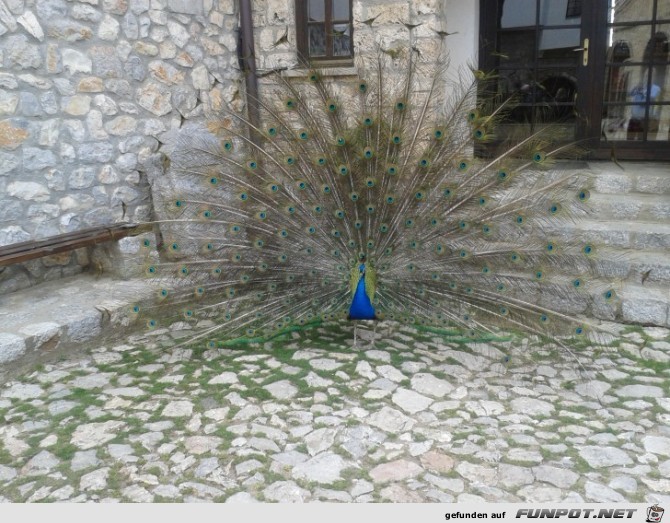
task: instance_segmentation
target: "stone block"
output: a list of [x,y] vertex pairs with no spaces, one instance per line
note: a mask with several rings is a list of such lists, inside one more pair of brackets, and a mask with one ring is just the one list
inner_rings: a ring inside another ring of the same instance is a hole
[[62,64],[61,57],[59,51],[58,45],[53,43],[48,43],[46,51],[46,69],[47,73],[52,74],[56,74],[62,72]]
[[626,174],[621,174],[603,173],[596,176],[594,187],[598,192],[608,194],[617,194],[630,192],[633,188],[633,178]]
[[25,354],[27,349],[25,339],[21,336],[9,333],[0,333],[0,364],[8,363],[17,360]]
[[87,25],[76,22],[72,20],[64,19],[55,19],[57,20],[50,21],[47,27],[47,36],[56,40],[61,40],[69,42],[76,42],[84,40],[90,40],[93,35],[92,29]]
[[57,205],[44,203],[46,204],[33,204],[29,206],[27,211],[26,216],[30,218],[35,218],[40,221],[44,221],[50,218],[57,218],[60,213],[60,207]]
[[64,0],[37,0],[36,5],[36,11],[38,16],[41,20],[46,21],[60,17],[66,17],[68,14],[68,3]]
[[14,114],[18,105],[19,101],[19,94],[0,89],[0,115],[10,115]]
[[[60,270],[67,268],[70,264],[72,257],[71,253],[66,252],[44,257],[44,258],[39,259],[45,269],[55,268],[59,271],[54,272],[59,276],[64,275]],[[61,232],[54,226],[49,226],[49,232],[43,236],[46,237],[51,236]],[[48,275],[50,271],[48,269],[45,274]],[[37,274],[35,275],[39,276],[41,275]]]
[[154,24],[163,26],[167,24],[168,19],[168,15],[166,11],[161,9],[153,9],[148,12],[148,15],[142,15],[141,18],[147,17],[149,18],[149,22]]
[[30,235],[25,230],[20,227],[15,225],[10,226],[2,229],[0,229],[0,246],[23,242],[30,240]]
[[132,51],[132,45],[126,40],[120,40],[117,44],[116,50],[118,56],[122,62],[126,61],[130,55]]
[[34,117],[41,116],[43,112],[37,96],[30,92],[24,91],[20,93],[20,104],[19,108],[22,115],[28,117]]
[[61,171],[57,169],[49,169],[44,175],[47,185],[51,190],[60,191],[65,191],[65,183],[63,175]]
[[213,84],[213,80],[207,69],[204,65],[199,65],[194,67],[191,73],[192,82],[194,89],[205,90],[209,90]]
[[133,45],[133,50],[139,54],[145,56],[150,56],[154,57],[159,55],[159,48],[155,45],[150,43],[142,42],[135,42]]
[[29,137],[29,133],[26,129],[25,123],[20,121],[5,120],[0,122],[0,148],[12,150],[18,147]]
[[102,92],[104,88],[103,82],[101,78],[90,76],[92,77],[85,77],[79,80],[77,87],[77,92],[97,93]]
[[10,36],[5,38],[2,47],[7,54],[7,58],[10,64],[21,69],[37,69],[42,65],[43,61],[39,45],[30,43],[27,36],[20,34]]
[[85,143],[80,145],[77,151],[77,155],[80,160],[85,163],[105,163],[110,161],[113,157],[114,149],[112,144],[103,142],[99,143]]
[[68,178],[68,188],[78,190],[91,187],[96,178],[96,169],[93,167],[88,166],[82,167],[76,169],[71,172]]
[[670,227],[658,224],[659,225],[652,225],[650,224],[648,232],[637,232],[634,236],[632,246],[639,251],[642,250],[666,250],[670,249]]
[[130,97],[132,93],[132,90],[128,81],[124,79],[110,79],[105,81],[105,89],[119,96],[126,98]]
[[8,27],[10,31],[15,31],[17,28],[17,24],[15,18],[7,7],[4,2],[0,2],[0,22],[4,23],[4,25]]
[[130,116],[123,115],[113,119],[105,124],[105,130],[110,134],[117,136],[126,136],[135,131],[137,127],[137,123],[136,119]]
[[54,78],[54,85],[59,94],[63,96],[70,96],[76,94],[76,90],[74,85],[71,81],[66,78],[60,77],[62,78]]
[[50,80],[42,77],[36,76],[29,73],[19,74],[18,77],[20,81],[27,84],[32,87],[39,89],[45,90],[51,88],[53,84]]
[[128,9],[128,0],[102,0],[103,5],[102,6],[105,12],[117,15],[121,15],[125,14]]
[[99,108],[102,114],[106,116],[110,116],[114,115],[118,113],[118,109],[117,105],[112,98],[103,94],[98,94],[93,99],[93,105]]
[[58,161],[56,157],[52,151],[33,147],[23,147],[23,163],[24,169],[31,170],[41,170],[50,167],[54,167]]
[[100,226],[115,222],[120,220],[122,212],[121,208],[115,209],[111,209],[107,207],[102,208],[95,208],[85,213],[83,217],[83,223],[87,226]]
[[172,39],[177,46],[181,48],[184,47],[190,38],[188,31],[180,24],[176,22],[172,21],[167,21],[167,27]]
[[186,115],[196,107],[197,103],[197,96],[196,92],[188,87],[181,87],[181,86],[174,89],[172,97],[172,100],[177,110],[184,116]]
[[82,116],[87,114],[90,109],[91,101],[91,97],[86,95],[76,95],[71,97],[67,97],[62,100],[62,110],[66,113],[73,116]]
[[120,25],[118,21],[113,17],[109,15],[105,15],[100,24],[98,30],[98,37],[103,40],[111,41],[115,41],[118,37],[120,29]]
[[143,14],[138,17],[139,29],[139,38],[148,38],[149,34],[149,31],[151,27],[151,22],[150,18],[147,14]]
[[669,306],[667,302],[646,298],[642,296],[638,297],[623,299],[622,308],[623,317],[624,321],[636,323],[668,326],[668,314]]
[[119,143],[119,149],[121,153],[135,152],[137,153],[150,143],[150,140],[136,135],[132,135]]
[[130,0],[130,10],[133,14],[138,15],[143,13],[149,10],[150,6],[150,0]]
[[127,12],[123,18],[121,23],[121,27],[126,38],[133,40],[137,40],[139,37],[139,25],[137,17],[131,12]]
[[117,158],[114,165],[121,172],[126,173],[134,171],[137,167],[137,155],[133,153],[127,153],[119,156]]
[[171,92],[165,87],[155,82],[151,82],[145,86],[137,89],[136,98],[139,105],[154,115],[161,116],[165,115],[172,111],[171,98]]
[[41,42],[44,40],[44,32],[34,13],[31,11],[26,11],[15,20],[30,34],[36,39]]
[[30,276],[18,266],[11,267],[7,267],[0,275],[0,295],[4,296],[17,291],[31,286],[33,282]]
[[23,212],[23,207],[20,202],[18,202],[15,200],[0,200],[0,222],[15,222],[22,216]]
[[602,299],[595,299],[591,305],[591,313],[594,317],[610,321],[614,321],[620,318],[621,303],[617,300],[615,300],[608,302]]
[[71,17],[77,20],[90,22],[97,23],[102,19],[103,15],[99,10],[89,5],[83,4],[76,4],[72,6]]
[[84,125],[80,120],[70,119],[62,122],[61,131],[70,138],[74,141],[79,142],[83,141],[86,137],[86,129]]
[[121,62],[116,53],[115,47],[106,45],[104,46],[94,46],[90,48],[89,53],[93,61],[93,69],[95,75],[105,78],[119,78],[123,76],[123,67]]
[[189,14],[194,15],[201,15],[205,14],[204,5],[203,0],[167,0],[168,9],[173,13]]
[[184,80],[184,73],[167,62],[163,61],[152,61],[149,65],[149,70],[152,77],[160,82],[169,85],[181,84]]
[[636,190],[643,193],[648,193],[657,195],[670,193],[670,177],[666,176],[646,175],[639,175],[637,181]]
[[94,338],[101,333],[101,314],[97,311],[92,311],[83,311],[76,317],[70,319],[66,326],[66,332],[65,336],[68,342],[76,343],[80,343]]
[[64,49],[61,54],[62,58],[63,68],[71,74],[73,75],[77,73],[91,73],[92,69],[92,60],[84,53],[71,49]]
[[648,211],[653,218],[666,223],[670,223],[670,202],[664,202],[660,202],[650,205]]
[[40,96],[40,102],[43,109],[46,114],[50,115],[54,115],[58,112],[59,108],[57,99],[55,93],[52,91],[50,91],[45,93]]
[[8,73],[0,73],[0,88],[5,89],[15,89],[18,87],[18,83],[16,79],[15,75]]

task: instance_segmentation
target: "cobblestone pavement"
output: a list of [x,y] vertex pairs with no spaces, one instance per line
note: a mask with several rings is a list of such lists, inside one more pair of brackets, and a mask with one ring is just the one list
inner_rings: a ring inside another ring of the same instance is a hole
[[199,351],[172,347],[180,333],[156,332],[45,365],[0,387],[0,501],[221,501],[242,502],[265,501],[420,502],[525,501],[670,502],[670,330],[616,327],[610,349],[576,349],[578,360],[526,339],[464,344],[404,327],[381,324],[372,345],[373,332],[362,328],[354,348],[351,323],[292,335],[293,339],[260,346]]

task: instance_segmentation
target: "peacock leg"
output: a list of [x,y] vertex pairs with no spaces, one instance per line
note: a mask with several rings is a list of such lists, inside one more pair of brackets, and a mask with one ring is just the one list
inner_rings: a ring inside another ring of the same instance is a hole
[[353,347],[356,348],[357,348],[357,322],[354,322],[354,342]]
[[376,346],[376,335],[377,321],[374,321],[373,324],[373,334],[370,345],[371,348],[375,348]]

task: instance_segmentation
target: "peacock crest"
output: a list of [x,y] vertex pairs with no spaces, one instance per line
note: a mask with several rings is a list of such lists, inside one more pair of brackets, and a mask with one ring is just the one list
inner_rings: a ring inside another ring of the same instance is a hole
[[561,234],[562,226],[588,212],[589,191],[585,178],[561,169],[555,160],[566,153],[567,146],[552,147],[544,131],[493,149],[481,145],[504,142],[504,120],[512,105],[487,92],[491,78],[479,70],[448,83],[444,66],[425,65],[411,49],[401,53],[379,52],[357,64],[361,76],[345,81],[329,79],[319,69],[309,69],[302,78],[276,74],[259,101],[262,123],[256,126],[232,110],[209,124],[209,132],[193,133],[183,138],[170,160],[177,179],[162,195],[160,258],[150,256],[157,246],[145,240],[147,260],[144,272],[156,282],[156,303],[132,311],[152,328],[178,322],[195,327],[192,341],[219,344],[266,340],[282,333],[338,319],[387,319],[437,330],[453,325],[473,337],[502,327],[543,336],[586,335],[592,323],[579,317],[595,301],[612,301],[616,296],[609,283],[599,279],[599,251],[593,243]]

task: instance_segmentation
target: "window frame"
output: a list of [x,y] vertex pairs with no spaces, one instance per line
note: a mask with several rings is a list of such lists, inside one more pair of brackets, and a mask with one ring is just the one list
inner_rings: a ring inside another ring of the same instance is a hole
[[[326,55],[311,57],[309,54],[309,39],[308,0],[295,0],[295,12],[296,30],[297,52],[299,60],[303,63],[321,67],[351,67],[354,63],[354,45],[353,34],[354,30],[353,17],[353,0],[349,0],[349,20],[348,20],[351,44],[351,56],[333,56],[332,34],[326,30]],[[333,0],[324,0],[325,18],[324,22],[320,22],[327,28],[335,23],[348,23],[345,21],[334,21],[332,17],[332,4]]]
[[565,19],[580,17],[582,16],[582,0],[567,0]]
[[[605,105],[606,83],[608,19],[608,0],[594,0],[582,3],[581,41],[588,37],[590,42],[588,66],[577,68],[578,94],[575,107],[578,113],[578,117],[575,123],[575,140],[588,151],[587,155],[589,159],[608,160],[614,158],[621,160],[641,160],[670,161],[670,140],[631,141],[621,140],[602,140],[602,115]],[[480,0],[479,67],[485,71],[497,71],[497,59],[495,55],[498,50],[498,20],[502,13],[502,0]],[[494,143],[483,148],[493,151],[498,144]]]

